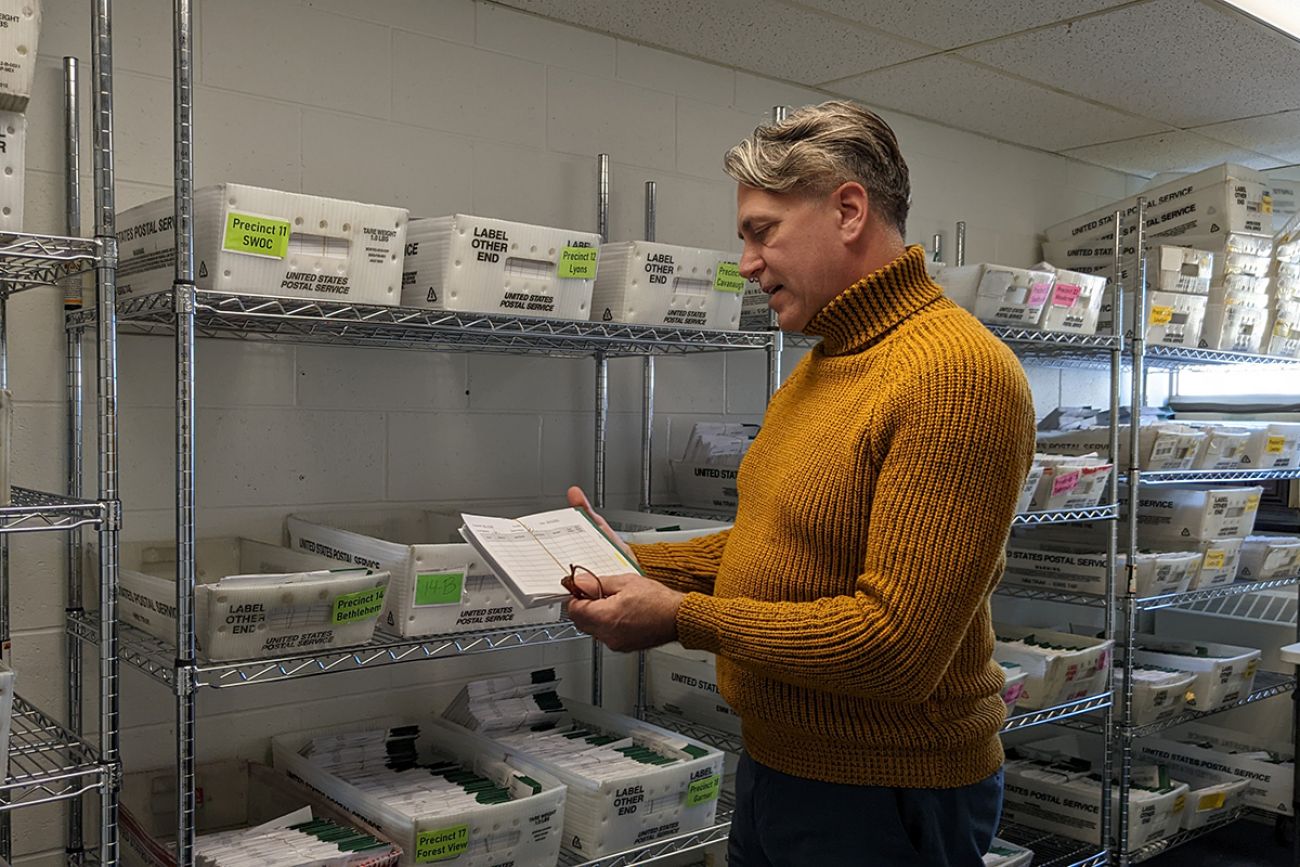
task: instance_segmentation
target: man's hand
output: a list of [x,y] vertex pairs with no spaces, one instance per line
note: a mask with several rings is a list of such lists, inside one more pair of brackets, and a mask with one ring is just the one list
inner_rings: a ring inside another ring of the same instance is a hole
[[[601,577],[605,598],[590,600],[574,600],[568,603],[569,616],[581,631],[592,636],[612,650],[622,652],[648,649],[677,639],[676,616],[684,595],[653,580],[634,573]],[[595,581],[588,577],[580,580],[583,589],[594,588]]]
[[622,552],[632,563],[638,563],[630,548],[609,525],[604,518],[596,513],[592,508],[584,492],[580,487],[572,486],[567,490],[567,500],[571,507],[582,509],[596,525]]

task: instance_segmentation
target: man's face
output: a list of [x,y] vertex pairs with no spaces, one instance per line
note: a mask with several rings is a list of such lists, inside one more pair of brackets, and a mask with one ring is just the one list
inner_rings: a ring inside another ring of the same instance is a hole
[[768,307],[777,313],[779,327],[785,331],[801,332],[818,311],[849,286],[844,280],[846,251],[841,239],[840,213],[831,195],[820,196],[767,192],[740,184],[738,188],[738,229],[745,246],[739,268],[745,278],[756,280],[768,297]]

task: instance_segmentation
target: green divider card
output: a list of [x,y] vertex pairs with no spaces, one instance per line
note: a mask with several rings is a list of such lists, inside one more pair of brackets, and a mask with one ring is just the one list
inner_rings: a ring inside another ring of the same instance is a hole
[[223,245],[223,250],[239,253],[282,259],[287,255],[291,226],[289,222],[277,219],[230,212],[227,216]]
[[746,281],[739,271],[737,263],[727,262],[718,262],[713,290],[738,294],[743,293]]
[[697,806],[717,799],[719,795],[722,776],[715,774],[708,777],[691,782],[688,786],[685,804],[687,808]]
[[414,603],[415,607],[428,606],[455,605],[461,604],[467,568],[462,569],[417,574]]
[[378,616],[383,606],[386,587],[376,587],[369,589],[336,597],[333,605],[331,623],[335,625],[341,625]]
[[415,859],[417,863],[431,863],[454,859],[469,849],[469,828],[468,823],[439,829],[418,832],[415,845]]
[[567,246],[562,249],[557,266],[557,277],[567,279],[595,279],[597,271],[598,248],[592,247]]

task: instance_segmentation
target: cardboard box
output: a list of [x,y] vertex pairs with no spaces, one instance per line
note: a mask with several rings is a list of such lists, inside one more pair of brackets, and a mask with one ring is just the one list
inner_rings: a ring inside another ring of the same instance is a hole
[[1188,691],[1187,704],[1189,709],[1200,711],[1212,711],[1232,705],[1250,694],[1261,655],[1258,649],[1202,642],[1186,642],[1165,640],[1152,635],[1137,635],[1134,653],[1134,663],[1188,672],[1196,676]]
[[[1207,304],[1202,338],[1199,345],[1203,348],[1254,354],[1259,353],[1267,334],[1271,312],[1267,304],[1247,304],[1243,303],[1219,304]],[[1267,296],[1252,296],[1262,301],[1267,302]]]
[[1040,327],[1045,331],[1091,335],[1096,333],[1099,315],[1107,283],[1105,276],[1057,268],[1044,262],[1035,266],[1034,270],[1052,272],[1055,276],[1055,281],[1045,308]]
[[600,248],[600,268],[593,287],[591,306],[593,320],[625,322],[655,326],[688,326],[721,330],[734,330],[739,327],[745,280],[739,273],[738,254],[721,251],[641,241],[602,244]]
[[1206,296],[1155,291],[1148,293],[1146,339],[1149,344],[1189,347],[1198,347],[1202,332],[1207,305]]
[[435,721],[439,731],[464,732],[531,775],[534,771],[559,780],[569,789],[564,809],[564,846],[587,858],[597,858],[668,837],[713,826],[723,771],[723,754],[718,750],[654,725],[565,699],[566,722],[618,738],[630,738],[634,744],[651,744],[659,752],[663,742],[674,744],[683,756],[673,763],[640,771],[635,777],[611,775],[599,780],[576,773],[563,765],[529,751],[521,739],[502,734],[491,739],[456,726],[446,720]]
[[1291,749],[1280,750],[1273,746],[1259,742],[1253,735],[1199,723],[1188,723],[1169,736],[1146,738],[1139,742],[1139,749],[1148,756],[1178,770],[1191,769],[1206,769],[1245,779],[1248,783],[1241,798],[1247,806],[1283,815],[1292,815],[1292,791],[1294,776],[1294,766]]
[[[400,209],[229,183],[200,188],[194,192],[194,247],[197,288],[202,291],[296,298],[357,304],[392,305],[398,302],[402,252],[406,237],[407,211]],[[171,290],[174,274],[175,247],[173,199],[169,196],[128,210],[116,215],[120,262],[117,289],[119,298]]]
[[[1031,534],[1013,537],[1006,548],[1007,566],[1003,580],[1020,585],[1048,587],[1075,592],[1105,594],[1106,554],[1087,544],[1041,541]],[[1139,552],[1137,560],[1137,584],[1135,591],[1138,597],[1159,596],[1183,591],[1200,566],[1201,556],[1200,552]],[[1126,556],[1121,554],[1116,559],[1116,578],[1122,593]]]
[[26,112],[33,85],[39,45],[42,0],[5,0],[0,5],[0,112]]
[[1049,271],[1029,270],[989,264],[979,264],[944,269],[938,280],[948,297],[983,321],[992,324],[1038,330],[1054,286],[1055,276]]
[[997,639],[994,656],[999,662],[1013,662],[1029,674],[1018,702],[1025,709],[1039,709],[1105,692],[1106,674],[1110,665],[1113,641],[1030,628],[995,623],[994,628]]
[[715,655],[702,651],[687,650],[675,642],[651,650],[646,655],[647,696],[651,706],[676,714],[694,722],[738,735],[741,729],[739,716],[718,692]]
[[1241,546],[1238,575],[1241,580],[1258,581],[1280,580],[1300,576],[1300,536],[1271,535],[1254,535],[1246,537]]
[[1044,233],[1049,241],[1086,240],[1104,239],[1107,234],[1113,235],[1113,217],[1116,210],[1122,211],[1123,230],[1132,230],[1139,196],[1147,200],[1146,221],[1149,235],[1180,234],[1215,235],[1230,232],[1251,232],[1271,235],[1273,231],[1271,181],[1261,172],[1233,164],[1222,164],[1175,180],[1049,227]]
[[1158,291],[1198,294],[1209,294],[1215,254],[1211,251],[1165,245],[1158,245],[1148,252],[1148,280]]
[[1175,542],[1190,540],[1208,540],[1231,536],[1246,537],[1252,532],[1263,489],[1260,485],[1218,488],[1190,487],[1144,491],[1138,502],[1138,520],[1140,536],[1144,541]]
[[[1183,712],[1186,708],[1188,691],[1196,679],[1196,675],[1189,672],[1169,671],[1158,667],[1135,664],[1133,668],[1133,686],[1130,718],[1133,724],[1141,726],[1162,722]],[[1124,667],[1120,666],[1115,669],[1115,688],[1117,692],[1123,689],[1127,677]]]
[[[464,867],[491,867],[503,864],[555,864],[563,838],[560,831],[567,805],[566,788],[545,772],[527,768],[492,746],[492,742],[437,720],[420,725],[419,749],[426,755],[432,750],[495,780],[512,771],[530,778],[532,794],[502,802],[440,810],[410,810],[384,800],[382,795],[340,777],[298,753],[317,736],[391,728],[390,720],[350,724],[276,736],[271,741],[274,767],[373,825],[402,848],[402,867],[451,860]],[[458,832],[460,852],[448,851],[447,836]]]
[[735,509],[738,504],[737,480],[739,468],[717,466],[669,459],[678,500],[682,505],[712,509]]
[[467,632],[559,621],[561,612],[558,604],[525,609],[467,543],[437,542],[457,538],[458,520],[431,511],[400,510],[348,510],[288,516],[286,526],[293,549],[319,554],[333,560],[389,570],[391,578],[378,628],[404,637]]
[[[0,231],[13,232],[22,232],[24,225],[24,205],[26,169],[25,158],[27,131],[27,120],[24,115],[0,110]],[[0,29],[0,46],[2,46],[4,29]],[[0,11],[0,28],[5,17],[4,13]],[[0,83],[4,75],[0,70]]]
[[[195,770],[195,816],[198,836],[234,829],[256,827],[302,807],[309,807],[316,818],[323,818],[385,840],[383,832],[296,781],[262,764],[244,761],[223,761],[201,764]],[[120,798],[121,856],[124,867],[175,867],[176,861],[172,844],[176,829],[176,772],[173,767],[124,774]],[[403,852],[397,845],[349,860],[347,867],[391,867],[398,864]]]
[[[322,651],[364,644],[371,640],[390,580],[387,571],[361,567],[341,572],[331,560],[264,543],[238,538],[201,539],[196,543],[195,637],[201,659],[212,661],[265,658],[306,651]],[[173,541],[122,543],[119,601],[121,619],[170,645],[175,645],[176,547]],[[93,569],[96,556],[87,545],[87,557]]]
[[600,237],[596,234],[461,214],[411,220],[402,275],[401,304],[410,307],[527,317],[590,320],[592,289],[598,274]]

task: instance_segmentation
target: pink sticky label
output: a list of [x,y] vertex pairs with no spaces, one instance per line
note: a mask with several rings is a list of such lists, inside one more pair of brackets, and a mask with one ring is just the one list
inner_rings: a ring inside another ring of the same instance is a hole
[[1075,470],[1055,476],[1052,486],[1052,496],[1058,496],[1064,493],[1068,493],[1077,487],[1082,474],[1080,470]]
[[1030,306],[1040,306],[1045,303],[1051,290],[1051,284],[1047,283],[1035,283],[1031,285],[1031,290],[1027,304]]
[[1016,684],[1003,691],[1002,698],[1007,706],[1011,706],[1015,704],[1024,691],[1023,684]]
[[1053,306],[1062,307],[1072,307],[1076,302],[1082,291],[1082,287],[1075,284],[1067,284],[1057,283],[1053,292],[1052,301]]

